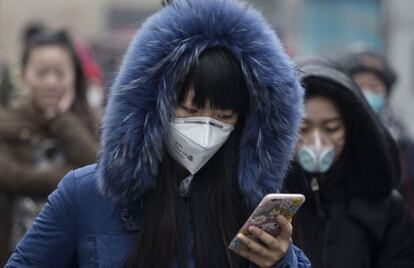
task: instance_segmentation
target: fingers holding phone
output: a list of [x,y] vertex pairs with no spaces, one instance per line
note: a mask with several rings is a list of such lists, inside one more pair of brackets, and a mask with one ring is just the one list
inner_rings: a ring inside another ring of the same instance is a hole
[[256,241],[241,233],[236,236],[245,246],[241,251],[237,252],[238,254],[254,263],[260,267],[271,267],[279,262],[285,255],[289,247],[293,228],[290,222],[283,216],[279,215],[277,218],[280,228],[280,233],[275,237],[263,230],[255,226],[250,226],[248,230],[250,234],[256,237]]
[[230,243],[229,248],[235,252],[261,267],[270,267],[277,263],[281,260],[288,250],[290,245],[293,228],[290,222],[293,216],[306,199],[302,194],[270,194],[265,196],[258,206],[240,230],[234,239]]

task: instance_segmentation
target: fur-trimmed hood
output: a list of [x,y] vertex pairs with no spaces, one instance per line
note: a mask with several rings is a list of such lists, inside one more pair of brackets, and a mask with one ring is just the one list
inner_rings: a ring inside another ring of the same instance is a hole
[[292,150],[297,137],[297,130],[303,111],[303,92],[292,64],[284,52],[276,35],[258,12],[239,1],[227,0],[175,0],[148,19],[135,36],[124,58],[120,71],[112,88],[103,122],[102,149],[98,163],[98,181],[100,190],[107,196],[121,202],[135,202],[146,192],[155,187],[155,177],[164,152],[164,142],[169,126],[169,122],[173,119],[176,104],[175,87],[176,82],[185,77],[201,53],[209,47],[222,47],[230,51],[240,65],[249,90],[249,111],[240,146],[239,179],[240,190],[250,208],[254,207],[266,193],[279,191],[289,162],[292,157]]

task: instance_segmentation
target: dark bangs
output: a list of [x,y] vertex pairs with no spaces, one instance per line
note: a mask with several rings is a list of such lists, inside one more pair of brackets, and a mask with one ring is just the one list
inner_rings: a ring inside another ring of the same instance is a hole
[[247,104],[248,94],[246,83],[239,64],[231,54],[226,50],[222,48],[210,48],[203,52],[196,63],[191,69],[189,74],[186,78],[183,85],[178,88],[178,103],[182,103],[185,99],[190,89],[194,89],[195,96],[192,104],[199,108],[204,107],[206,101],[209,100],[212,109],[220,109],[225,110],[230,109],[238,113],[244,113]]

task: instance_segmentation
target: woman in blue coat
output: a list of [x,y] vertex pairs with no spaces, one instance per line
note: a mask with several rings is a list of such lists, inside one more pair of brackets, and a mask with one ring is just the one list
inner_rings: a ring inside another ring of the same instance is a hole
[[292,225],[284,218],[278,217],[282,232],[276,237],[254,228],[250,231],[262,240],[257,243],[244,236],[239,237],[251,249],[238,255],[228,249],[229,243],[265,194],[278,191],[292,153],[302,112],[302,91],[294,71],[276,36],[259,13],[239,2],[230,0],[176,0],[148,19],[138,32],[130,46],[111,92],[103,124],[102,147],[98,163],[69,173],[62,181],[15,250],[6,267],[311,267],[308,261],[301,251],[291,244]]

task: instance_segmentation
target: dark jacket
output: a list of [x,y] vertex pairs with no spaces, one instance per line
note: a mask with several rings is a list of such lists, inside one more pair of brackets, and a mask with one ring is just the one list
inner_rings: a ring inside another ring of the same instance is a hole
[[[251,212],[266,193],[279,191],[291,157],[302,112],[302,102],[303,92],[293,67],[284,52],[275,34],[257,11],[237,1],[229,0],[175,0],[148,19],[136,35],[129,48],[111,92],[103,121],[102,148],[97,167],[71,173],[62,183],[12,256],[7,267],[67,267],[75,261],[82,267],[122,267],[132,249],[130,241],[137,236],[132,231],[139,231],[135,222],[143,216],[138,211],[134,216],[123,210],[141,203],[143,195],[155,187],[157,172],[164,148],[164,141],[176,108],[175,89],[178,82],[183,80],[202,52],[211,47],[226,48],[240,64],[249,92],[249,110],[246,114],[246,125],[241,137],[238,177],[241,196],[240,205],[245,204]],[[306,257],[298,250],[291,246],[288,256],[278,265],[288,267],[310,267]],[[189,267],[194,267],[194,255],[189,253]],[[57,256],[54,260],[48,256]]]
[[[12,211],[21,197],[37,200],[44,200],[55,188],[61,177],[71,169],[95,162],[97,153],[98,143],[92,130],[94,126],[89,126],[75,113],[70,111],[62,114],[51,120],[45,120],[32,104],[25,103],[16,107],[5,108],[0,111],[0,213],[0,252],[2,256],[0,264],[4,264],[8,257],[11,242],[12,214],[20,212]],[[24,215],[16,215],[18,219]]]
[[320,95],[330,98],[335,102],[343,117],[346,128],[346,138],[344,148],[339,158],[331,169],[323,176],[319,178],[319,190],[311,190],[310,180],[313,176],[304,172],[297,163],[293,163],[291,171],[285,180],[285,188],[288,192],[303,193],[308,199],[293,220],[294,231],[293,239],[311,260],[313,266],[318,268],[365,267],[414,267],[414,234],[413,225],[405,208],[401,196],[394,190],[400,175],[397,150],[394,141],[371,110],[360,92],[347,76],[326,64],[308,63],[299,66],[307,96]]

